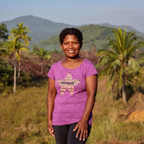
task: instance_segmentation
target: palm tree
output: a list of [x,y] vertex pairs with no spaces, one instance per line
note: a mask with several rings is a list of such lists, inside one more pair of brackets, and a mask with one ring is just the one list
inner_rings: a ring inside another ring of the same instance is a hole
[[11,52],[12,50],[14,57],[14,76],[13,79],[14,77],[13,89],[13,93],[17,92],[16,91],[16,61],[17,49],[19,49],[21,44],[20,43],[20,42],[15,39],[12,39],[12,41],[11,39],[7,45]]
[[127,29],[123,30],[120,28],[116,29],[118,30],[114,30],[114,32],[115,40],[111,39],[109,39],[109,43],[110,49],[102,49],[98,51],[98,56],[102,56],[100,58],[99,64],[97,64],[97,66],[101,66],[100,65],[104,67],[100,73],[100,76],[105,74],[109,76],[108,84],[112,86],[112,89],[117,88],[119,95],[121,95],[125,105],[127,105],[126,86],[130,81],[129,77],[130,75],[135,76],[133,75],[139,73],[139,71],[141,67],[139,61],[136,61],[137,58],[139,58],[139,55],[134,55],[137,50],[144,44],[143,42],[137,42],[136,40],[137,38],[134,32],[128,32],[127,34],[126,30]]
[[50,53],[46,50],[42,48],[39,48],[35,47],[33,51],[33,54],[38,55],[40,57],[41,65],[41,75],[43,72],[43,63],[44,59],[50,59],[51,57]]
[[[23,43],[27,46],[29,45],[29,41],[31,41],[31,39],[28,35],[27,37],[27,33],[31,32],[30,31],[29,28],[28,28],[24,26],[23,27],[23,23],[19,23],[18,25],[17,23],[17,27],[12,29],[11,32],[12,36],[9,38],[13,37],[17,40]],[[25,49],[20,49],[17,51],[18,55],[18,77],[20,77],[21,65],[21,60],[22,50],[24,51],[28,51],[29,50],[25,48]]]
[[[16,90],[16,63],[17,59],[20,59],[21,55],[21,51],[28,51],[28,49],[24,46],[28,46],[29,44],[29,40],[30,42],[31,38],[27,36],[27,34],[29,31],[29,29],[28,28],[23,26],[23,23],[19,23],[21,24],[17,25],[17,28],[13,28],[11,31],[11,35],[9,37],[9,45],[11,48],[11,50],[14,54],[14,84],[13,91],[15,94]],[[19,63],[19,72],[18,72],[19,74],[18,75],[20,76],[20,60]]]

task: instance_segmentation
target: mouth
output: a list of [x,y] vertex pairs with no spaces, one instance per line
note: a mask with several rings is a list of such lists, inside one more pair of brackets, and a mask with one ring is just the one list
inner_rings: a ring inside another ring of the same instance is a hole
[[76,51],[72,50],[68,50],[67,52],[72,54],[73,53]]

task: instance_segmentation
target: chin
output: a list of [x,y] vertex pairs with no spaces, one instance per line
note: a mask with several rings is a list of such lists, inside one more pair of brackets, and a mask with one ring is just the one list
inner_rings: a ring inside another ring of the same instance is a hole
[[71,59],[74,59],[79,58],[79,55],[75,55],[77,56],[65,56]]

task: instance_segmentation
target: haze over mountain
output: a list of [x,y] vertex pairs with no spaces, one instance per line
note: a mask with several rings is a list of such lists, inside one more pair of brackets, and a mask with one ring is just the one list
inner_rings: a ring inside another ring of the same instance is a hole
[[29,15],[30,16],[24,16],[16,18],[16,19],[5,21],[4,22],[7,26],[10,31],[11,29],[12,28],[17,27],[15,26],[21,22],[23,22],[25,27],[26,26],[30,29],[31,33],[30,31],[29,35],[32,39],[32,43],[33,43],[47,39],[53,36],[58,34],[63,28],[67,27],[71,27],[71,25],[62,23],[51,22],[53,21],[48,20],[33,16]]
[[[11,28],[17,27],[15,26],[21,22],[23,22],[25,27],[26,26],[29,27],[30,31],[29,35],[32,39],[32,43],[36,43],[38,42],[45,41],[44,44],[49,39],[51,39],[49,42],[53,39],[50,38],[57,35],[58,35],[63,28],[70,27],[82,27],[80,26],[75,26],[68,24],[61,23],[57,23],[52,21],[37,17],[36,16],[28,15],[29,16],[24,16],[18,17],[14,19],[6,21],[3,22],[7,25],[7,26],[9,30],[11,30]],[[135,31],[137,35],[142,36],[144,36],[144,34],[129,26],[127,26],[127,31]],[[119,27],[114,25],[113,25],[105,23],[103,24],[98,24],[101,26],[108,27],[107,31],[109,31],[108,29],[110,28],[114,28]],[[85,28],[93,29],[94,32],[95,30],[96,35],[97,35],[98,27],[86,27]],[[123,28],[126,26],[118,26]],[[99,39],[95,37],[93,40],[97,39]],[[92,25],[99,26],[95,24],[94,24]],[[97,29],[97,31],[96,32],[95,28]],[[101,41],[101,39],[98,40]],[[100,32],[99,35],[101,34]],[[88,24],[87,26],[89,26]],[[101,37],[100,35],[99,37]],[[88,32],[88,29],[87,30]]]

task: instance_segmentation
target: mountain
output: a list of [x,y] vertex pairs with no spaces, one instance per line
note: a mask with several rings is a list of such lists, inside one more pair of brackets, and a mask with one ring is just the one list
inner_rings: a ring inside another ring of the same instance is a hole
[[16,18],[12,20],[4,21],[4,22],[7,26],[10,31],[11,29],[12,28],[17,27],[15,26],[21,22],[23,22],[25,27],[26,26],[29,27],[30,31],[32,31],[28,34],[32,39],[32,43],[33,43],[47,39],[53,36],[58,34],[63,28],[68,27],[72,27],[72,25],[62,23],[58,23],[48,20],[37,17],[31,15],[27,16],[24,16]]
[[[91,24],[89,25],[85,25],[78,27],[81,31],[83,34],[83,49],[89,49],[93,46],[95,46],[98,51],[100,49],[103,48],[107,49],[108,38],[113,38],[113,30],[117,28],[115,28],[107,26],[97,25]],[[59,44],[58,35],[56,35],[51,38],[38,43],[37,42],[37,47],[42,47],[48,50],[54,50],[54,49],[58,50],[60,49]],[[138,35],[138,40],[144,40],[144,38],[139,36]]]
[[144,37],[144,33],[141,32],[130,26],[122,25],[113,25],[108,23],[104,23],[99,25],[104,26],[110,27],[117,28],[119,27],[123,29],[127,28],[127,32],[133,31],[134,32],[139,36],[140,36]]
[[[74,26],[67,24],[62,23],[58,23],[48,20],[34,16],[30,15],[26,16],[23,16],[16,18],[12,20],[4,21],[10,31],[14,27],[21,22],[23,22],[25,27],[26,26],[29,27],[30,31],[32,31],[28,34],[32,39],[32,40],[31,44],[35,44],[39,47],[43,47],[43,48],[51,50],[54,49],[59,49],[59,46],[58,35],[63,28],[70,27],[77,27],[82,31],[84,38],[84,43],[83,47],[84,49],[88,49],[93,45],[95,45],[97,49],[100,49],[105,47],[107,42],[107,38],[112,37],[112,30],[115,28],[120,27],[124,29],[126,27],[124,26],[120,26],[112,25],[107,23],[101,24],[95,25],[97,24],[93,24],[78,26]],[[127,26],[127,31],[134,31],[139,36],[144,36],[144,34],[129,26]]]
[[[83,49],[88,49],[93,46],[94,46],[98,49],[104,48],[105,47],[107,42],[107,38],[111,38],[113,36],[112,31],[115,29],[113,28],[112,28],[104,26],[89,24],[91,25],[86,25],[78,27],[81,31],[83,34],[83,40],[84,38],[83,45]],[[59,47],[59,44],[58,35],[56,35],[51,38],[38,43],[37,42],[37,47],[42,47],[49,50],[57,49],[58,51]]]

